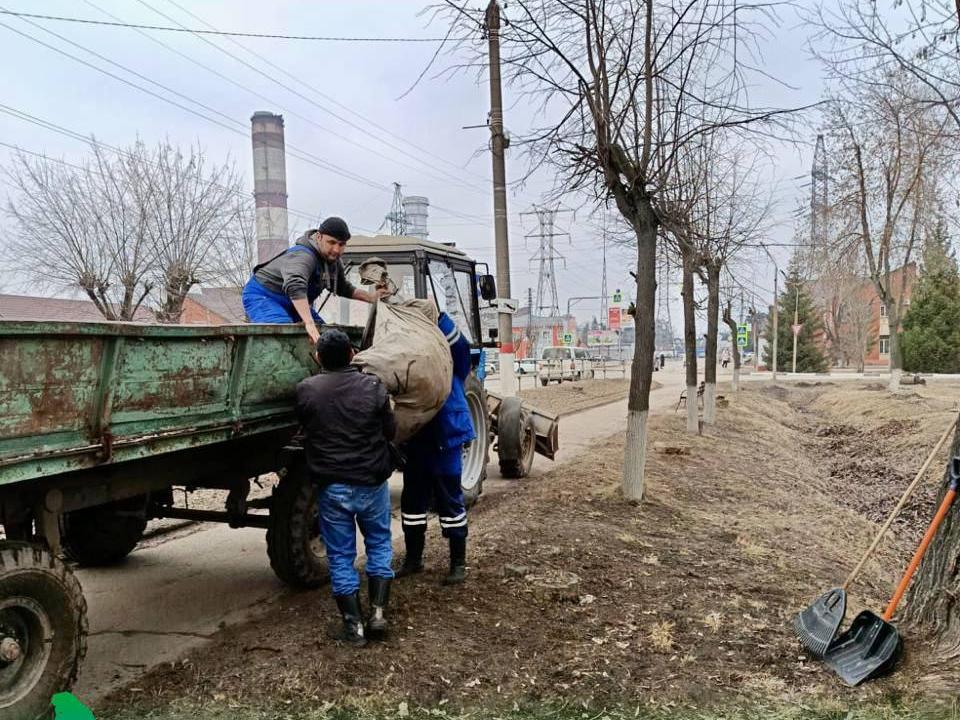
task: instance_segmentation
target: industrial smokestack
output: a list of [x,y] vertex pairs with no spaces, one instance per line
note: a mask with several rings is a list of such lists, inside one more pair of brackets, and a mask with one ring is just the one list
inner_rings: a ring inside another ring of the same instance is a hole
[[403,210],[406,223],[406,235],[423,239],[427,239],[428,235],[428,212],[429,202],[427,197],[419,196],[404,196],[402,202]]
[[284,124],[282,115],[259,111],[251,117],[254,170],[256,218],[256,232],[259,262],[263,262],[278,254],[288,247],[288,224],[285,161]]

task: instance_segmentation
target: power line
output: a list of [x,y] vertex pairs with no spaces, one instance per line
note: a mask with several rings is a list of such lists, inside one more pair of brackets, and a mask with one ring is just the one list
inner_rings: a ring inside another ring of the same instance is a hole
[[336,42],[411,43],[438,42],[443,38],[378,37],[348,37],[292,35],[194,29],[182,27],[176,27],[120,22],[111,22],[82,18],[25,13],[0,9],[0,14],[26,18],[75,23],[98,26],[115,27],[202,35],[307,41]]
[[[131,74],[141,78],[211,112],[228,118],[231,122],[244,128],[242,130],[215,119],[142,86],[75,56],[61,49],[0,22],[0,27],[4,27],[11,31],[75,61],[162,101],[244,137],[249,137],[245,124],[233,120],[212,108],[151,80],[122,65],[108,59],[106,61],[123,69]],[[331,170],[338,173],[344,177],[376,189],[389,190],[386,186],[328,162],[287,143],[287,151],[290,156],[325,170]],[[103,57],[96,53],[53,32],[37,26],[49,33],[98,57]]]
[[[124,157],[131,157],[130,153],[122,149],[112,146],[50,122],[8,106],[0,104],[0,112],[72,139],[75,139],[111,152]],[[17,145],[0,141],[0,145],[16,151],[79,170],[86,170],[82,166],[76,165],[61,159],[51,157],[44,153],[29,150]],[[318,220],[317,213],[309,213],[289,208],[287,212],[312,222]],[[252,200],[252,195],[239,190],[236,196]],[[215,185],[223,190],[223,185]]]
[[[263,94],[252,89],[203,63],[187,54],[180,51],[166,43],[144,32],[138,30],[139,34],[226,82],[274,106],[285,114],[295,117],[308,124],[363,151],[384,159],[383,154],[365,146],[338,132],[319,124],[309,117],[283,107],[283,104]],[[425,172],[422,168],[388,157],[389,161],[415,172],[422,174],[431,179],[438,180],[450,186],[450,179]],[[84,0],[86,4],[114,19],[119,20],[116,16],[93,3],[89,0]],[[462,182],[459,185],[465,189],[488,195],[490,191],[484,191]],[[411,155],[401,150],[397,150],[406,155]],[[237,122],[230,117],[231,122]]]
[[[424,161],[420,158],[401,149],[329,109],[326,105],[319,103],[280,81],[274,76],[249,63],[203,36],[197,36],[202,41],[273,83],[278,85],[316,107],[321,111],[365,134],[388,147],[418,160],[424,165],[453,178],[458,182],[463,182],[461,178]],[[328,103],[344,110],[359,118],[366,123],[414,148],[421,153],[439,160],[455,168],[458,173],[468,173],[488,183],[488,178],[471,173],[454,163],[419,146],[381,126],[312,86],[262,55],[248,48],[232,38],[227,37],[229,41],[254,57],[264,64],[285,75],[322,98]],[[166,0],[172,5],[212,30],[216,30],[215,27],[173,0]],[[137,0],[140,4],[173,23],[185,27],[175,19],[155,8],[143,0]]]

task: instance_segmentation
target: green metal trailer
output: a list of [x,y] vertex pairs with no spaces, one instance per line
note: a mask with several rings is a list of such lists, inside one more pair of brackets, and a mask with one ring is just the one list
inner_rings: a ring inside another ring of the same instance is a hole
[[[0,321],[0,518],[5,536],[0,542],[0,718],[39,718],[48,715],[51,696],[72,686],[85,651],[86,603],[68,560],[85,566],[119,562],[135,547],[151,518],[177,518],[265,529],[269,562],[280,579],[296,587],[315,587],[327,579],[316,515],[315,489],[307,477],[295,437],[294,394],[296,384],[316,369],[303,328],[291,325],[199,326],[11,321]],[[459,250],[420,239],[355,239],[345,260],[353,273],[361,259],[383,255],[406,294],[433,298],[451,312],[475,345],[474,372],[466,386],[478,439],[465,449],[463,485],[469,501],[481,492],[491,443],[498,443],[501,475],[520,478],[529,472],[535,451],[552,458],[557,450],[557,418],[484,390],[482,364],[485,342],[480,336],[476,266]],[[191,510],[173,506],[173,487],[227,490],[224,511]],[[369,306],[358,308],[336,298],[323,314],[359,342],[369,341],[362,324]],[[269,498],[250,499],[251,478],[276,472],[280,479]]]

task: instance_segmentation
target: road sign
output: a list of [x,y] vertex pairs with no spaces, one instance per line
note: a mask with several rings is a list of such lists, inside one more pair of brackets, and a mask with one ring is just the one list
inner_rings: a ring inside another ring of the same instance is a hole
[[792,324],[791,326],[794,336],[799,336],[802,330],[803,326],[802,322],[801,324]]
[[612,303],[619,306],[623,302],[623,298],[622,293],[620,289],[616,289],[612,296]]
[[737,334],[738,336],[742,335],[747,336],[749,335],[749,325],[743,325],[737,324]]
[[608,320],[607,324],[609,329],[616,330],[621,327],[621,308],[617,307],[610,307],[608,310]]
[[618,334],[612,330],[589,330],[587,341],[588,346],[608,346],[618,344]]
[[491,305],[496,308],[499,312],[507,314],[515,314],[519,308],[519,302],[517,299],[505,298],[496,298],[491,301]]
[[564,345],[569,345],[573,344],[574,340],[573,333],[569,332],[564,332],[562,335],[562,341]]
[[743,335],[737,335],[737,347],[747,347],[749,342],[747,336]]

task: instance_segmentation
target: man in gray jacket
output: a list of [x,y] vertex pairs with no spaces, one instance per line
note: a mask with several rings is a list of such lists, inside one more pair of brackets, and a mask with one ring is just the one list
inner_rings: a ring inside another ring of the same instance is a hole
[[255,268],[242,293],[243,306],[249,322],[272,323],[292,323],[303,322],[313,345],[319,338],[318,324],[324,322],[313,309],[313,303],[324,289],[339,296],[375,303],[387,291],[380,289],[372,293],[357,288],[347,281],[340,258],[350,237],[348,226],[342,218],[330,217],[323,221],[319,228],[307,231],[293,246]]

